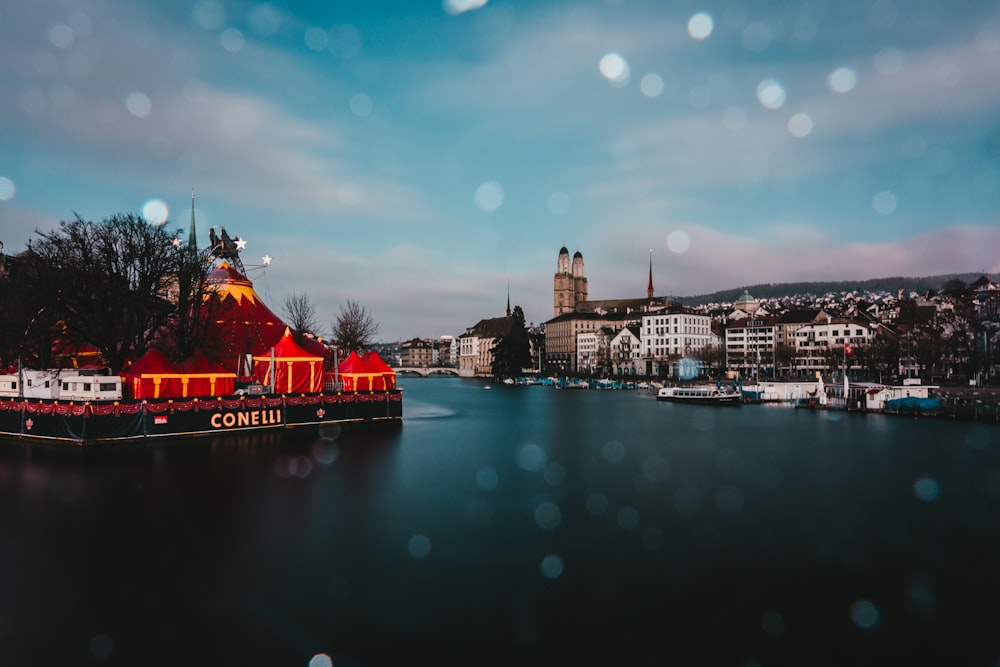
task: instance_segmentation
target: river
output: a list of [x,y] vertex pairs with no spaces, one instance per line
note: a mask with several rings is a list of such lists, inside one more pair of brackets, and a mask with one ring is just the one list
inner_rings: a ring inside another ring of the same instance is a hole
[[283,666],[480,665],[871,665],[932,663],[995,666],[1000,658],[1000,426],[753,405],[731,408],[663,403],[640,391],[561,390],[542,386],[485,388],[483,381],[404,377],[404,421],[398,429],[298,431],[81,449],[0,441],[0,663],[14,665],[279,665]]

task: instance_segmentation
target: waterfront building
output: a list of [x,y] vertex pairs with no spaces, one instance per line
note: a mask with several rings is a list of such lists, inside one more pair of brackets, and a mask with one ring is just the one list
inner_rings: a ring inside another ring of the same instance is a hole
[[809,323],[797,329],[795,333],[796,353],[793,363],[795,370],[811,372],[817,370],[829,372],[838,369],[842,371],[846,366],[848,370],[860,368],[860,355],[856,353],[869,347],[872,339],[871,329],[863,323],[827,315],[824,319]]
[[512,320],[509,315],[503,317],[484,319],[469,327],[459,338],[459,375],[463,377],[492,376],[493,350],[498,337],[509,334]]
[[434,364],[434,360],[435,346],[429,341],[418,338],[414,338],[410,340],[403,342],[401,346],[401,365],[405,367],[421,368],[425,368]]
[[647,375],[647,370],[641,359],[642,355],[642,348],[640,336],[641,326],[632,324],[622,327],[610,341],[610,360],[612,374],[621,376],[628,375],[634,376],[639,375]]
[[704,357],[706,352],[721,345],[721,340],[712,330],[712,320],[710,316],[682,306],[672,305],[644,312],[641,319],[641,356],[646,362],[643,371],[645,375],[673,375],[675,370],[674,364],[682,358],[690,356]]
[[725,332],[726,365],[731,370],[740,372],[744,377],[756,377],[760,375],[772,375],[774,370],[775,335],[777,318],[773,316],[763,317],[743,318],[730,323]]

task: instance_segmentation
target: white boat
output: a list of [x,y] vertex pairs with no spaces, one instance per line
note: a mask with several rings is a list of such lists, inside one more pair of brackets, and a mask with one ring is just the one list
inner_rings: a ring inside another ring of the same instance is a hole
[[719,405],[739,406],[743,400],[740,393],[732,390],[715,387],[663,387],[657,392],[657,401],[667,401]]

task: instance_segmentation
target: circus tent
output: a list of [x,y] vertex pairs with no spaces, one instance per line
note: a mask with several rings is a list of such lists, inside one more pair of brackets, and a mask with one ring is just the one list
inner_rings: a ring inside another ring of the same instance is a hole
[[181,397],[198,396],[221,396],[230,395],[235,392],[235,386],[236,374],[227,371],[220,365],[207,359],[204,355],[196,354],[180,363],[180,367],[183,374],[180,379],[182,384],[181,391]]
[[369,367],[356,352],[352,351],[345,359],[338,364],[337,372],[345,391],[371,391],[375,382],[376,378],[381,378],[383,372]]
[[238,372],[245,355],[257,356],[265,353],[280,340],[287,327],[285,323],[266,306],[254,289],[251,281],[241,274],[228,261],[222,261],[207,277],[208,286],[220,296],[219,302],[211,306],[210,316],[216,327],[218,348],[212,351],[224,368]]
[[137,360],[122,373],[124,390],[130,397],[140,399],[181,398],[230,395],[234,393],[236,376],[200,355],[195,355],[178,365],[171,363],[159,349],[151,348],[147,353]]
[[122,372],[123,381],[123,391],[132,398],[140,399],[178,397],[181,391],[180,369],[170,362],[158,348],[152,348]]
[[372,372],[376,372],[382,374],[372,378],[372,389],[379,390],[395,389],[396,373],[381,357],[376,351],[372,350],[364,354],[361,358],[366,367]]
[[281,393],[295,393],[320,392],[323,388],[323,357],[310,354],[295,342],[288,327],[285,327],[283,335],[271,348],[260,354],[253,354],[253,376],[257,381],[270,386],[273,378],[274,391]]

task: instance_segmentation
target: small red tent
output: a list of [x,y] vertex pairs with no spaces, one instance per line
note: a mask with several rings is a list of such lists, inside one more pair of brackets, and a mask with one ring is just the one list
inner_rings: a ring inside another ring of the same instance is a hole
[[373,379],[381,376],[381,371],[372,370],[353,350],[338,366],[337,371],[345,391],[370,391],[373,387]]
[[228,372],[220,365],[210,361],[204,356],[200,354],[196,354],[181,363],[182,374],[178,377],[181,384],[181,397],[206,396],[217,396],[232,395],[235,391],[235,373]]
[[271,350],[253,356],[253,376],[260,383],[270,386],[272,379],[271,365],[273,360],[274,390],[279,393],[319,392],[323,390],[323,358],[309,353],[296,344],[287,326],[284,335],[276,342]]
[[139,399],[181,397],[181,383],[179,379],[179,369],[171,363],[161,351],[152,347],[149,351],[137,360],[122,373],[124,380],[124,386],[133,398]]
[[387,364],[384,361],[376,351],[368,351],[362,357],[363,363],[373,372],[381,374],[372,378],[372,388],[376,390],[387,390],[395,388],[396,374],[394,370]]

